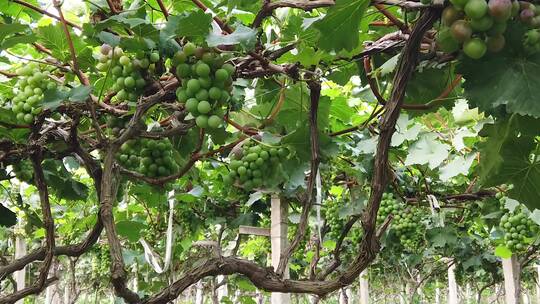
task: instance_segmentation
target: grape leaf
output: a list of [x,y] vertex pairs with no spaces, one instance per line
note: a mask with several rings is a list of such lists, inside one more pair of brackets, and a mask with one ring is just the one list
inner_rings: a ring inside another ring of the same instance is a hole
[[467,60],[461,61],[458,69],[466,81],[463,86],[465,90],[465,95],[473,107],[477,107],[482,111],[493,114],[497,112],[501,106],[506,106],[506,112],[536,117],[540,117],[540,104],[537,100],[537,97],[540,93],[540,86],[536,85],[540,82],[540,54],[526,56],[524,55],[506,52],[500,54],[487,56],[481,60]]
[[449,151],[449,146],[440,142],[436,140],[437,135],[430,133],[421,136],[419,140],[412,145],[405,161],[405,165],[420,164],[428,164],[429,168],[433,169],[440,165],[443,160],[447,158]]
[[445,182],[449,181],[453,177],[457,176],[460,174],[467,175],[476,155],[472,153],[467,156],[456,156],[449,162],[440,168],[440,177],[439,175],[441,181]]
[[434,247],[439,247],[452,246],[456,244],[458,239],[457,232],[454,228],[448,227],[436,227],[426,231],[426,236],[428,240],[432,243]]
[[53,110],[59,107],[61,103],[67,100],[74,102],[82,102],[86,100],[89,96],[94,87],[90,86],[84,86],[82,85],[77,87],[73,88],[69,91],[64,91],[56,89],[52,90],[48,90],[44,92],[43,105],[44,108]]
[[540,159],[538,146],[535,142],[535,138],[540,132],[540,125],[539,121],[531,118],[515,115],[513,115],[510,119],[497,122],[495,125],[486,125],[482,131],[482,135],[489,135],[489,139],[480,146],[482,160],[479,165],[479,170],[480,182],[485,186],[493,186],[503,184],[513,184],[515,187],[508,192],[511,197],[526,205],[532,210],[535,208],[540,208]]
[[0,42],[2,42],[7,36],[27,30],[29,27],[26,25],[18,23],[14,23],[10,24],[3,24],[0,28]]
[[64,32],[61,23],[57,23],[55,26],[51,24],[47,26],[39,27],[36,30],[38,37],[45,47],[52,51],[53,56],[59,59],[63,60],[67,59],[70,55],[69,50],[69,46]]
[[359,43],[359,29],[360,21],[369,3],[369,0],[339,0],[335,5],[328,9],[326,16],[320,20],[317,21],[312,25],[321,32],[319,45],[323,50],[332,51],[332,50],[339,51],[343,49],[351,51],[357,47]]
[[256,39],[257,31],[240,24],[236,27],[235,31],[230,34],[226,35],[222,34],[220,29],[210,32],[206,39],[206,41],[209,47],[214,47],[220,45],[236,45],[238,44],[247,49],[251,48],[255,45]]
[[175,36],[194,37],[205,37],[209,31],[212,18],[211,16],[200,11],[198,11],[176,16],[170,16],[168,21],[163,31],[171,37]]
[[139,240],[141,231],[146,228],[146,225],[140,222],[132,221],[120,221],[116,223],[116,225],[117,231],[119,235],[124,237],[126,238],[131,242],[136,242]]
[[495,249],[495,255],[502,258],[506,259],[511,257],[512,255],[512,254],[511,250],[504,246],[497,246]]

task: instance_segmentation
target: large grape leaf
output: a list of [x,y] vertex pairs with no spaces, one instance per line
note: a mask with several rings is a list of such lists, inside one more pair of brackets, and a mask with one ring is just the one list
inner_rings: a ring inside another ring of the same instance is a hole
[[502,106],[506,106],[506,112],[540,117],[540,103],[536,100],[540,93],[540,72],[540,54],[531,55],[523,52],[522,42],[520,40],[523,35],[523,27],[513,26],[508,29],[506,48],[503,52],[495,54],[489,54],[479,60],[465,58],[459,62],[458,71],[465,79],[464,87],[467,98],[473,107],[477,107],[481,110],[488,113],[495,113],[501,110]]
[[174,36],[197,37],[205,37],[208,33],[210,29],[210,24],[213,18],[208,14],[198,11],[170,17],[163,31],[169,34],[171,38]]
[[239,24],[233,33],[227,35],[223,35],[220,30],[213,31],[207,36],[206,41],[209,47],[214,47],[220,45],[234,45],[238,44],[248,49],[254,46],[256,39],[257,31],[243,25]]
[[37,35],[42,44],[52,52],[53,56],[59,59],[64,60],[70,57],[68,41],[67,40],[64,32],[61,23],[57,23],[56,25],[51,24],[47,26],[39,27],[37,29]]
[[405,165],[409,166],[415,164],[428,164],[429,168],[433,169],[439,166],[448,156],[450,148],[449,146],[436,140],[437,136],[431,133],[427,133],[420,137],[420,139],[412,145],[405,161]]
[[329,51],[339,51],[343,49],[350,51],[357,47],[359,43],[359,27],[361,19],[369,3],[369,0],[338,0],[333,7],[329,8],[326,16],[322,19],[315,22],[313,26],[321,32],[321,35],[319,45],[322,49]]
[[540,208],[540,149],[535,141],[535,136],[540,133],[540,124],[538,120],[517,116],[513,116],[511,119],[499,122],[494,125],[486,126],[483,131],[484,135],[489,135],[489,139],[481,146],[481,154],[479,168],[480,182],[485,186],[494,186],[502,184],[512,184],[513,188],[509,192],[510,197],[515,199],[526,205],[531,209]]

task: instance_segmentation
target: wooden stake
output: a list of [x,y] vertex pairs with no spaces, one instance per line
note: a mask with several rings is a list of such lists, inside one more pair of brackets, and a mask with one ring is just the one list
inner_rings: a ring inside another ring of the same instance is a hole
[[[15,245],[15,259],[21,258],[21,257],[25,256],[27,252],[27,248],[26,243],[23,237],[18,235],[16,236]],[[25,288],[26,286],[25,282],[26,274],[26,265],[24,268],[18,271],[14,272],[13,276],[17,286],[17,290],[20,290]],[[20,299],[20,300],[15,303],[17,304],[22,304],[24,303],[24,299]]]
[[455,276],[455,265],[453,262],[452,264],[448,269],[448,304],[459,304],[458,299],[458,289]]
[[516,257],[514,255],[510,258],[506,259],[502,259],[504,278],[505,294],[506,304],[520,304],[520,267]]
[[[280,259],[281,254],[282,254],[287,246],[288,241],[287,237],[288,221],[288,205],[280,200],[279,196],[273,195],[271,199],[271,227],[270,231],[271,243],[271,256],[272,268],[277,269]],[[290,294],[280,293],[271,293],[271,304],[290,304]],[[284,278],[289,279],[289,271],[288,265],[284,273]]]
[[364,269],[361,273],[359,277],[359,304],[369,304],[369,290],[368,273],[367,269]]

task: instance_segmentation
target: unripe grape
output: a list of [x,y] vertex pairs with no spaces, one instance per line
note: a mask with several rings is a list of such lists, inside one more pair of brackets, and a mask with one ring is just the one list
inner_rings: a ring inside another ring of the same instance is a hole
[[489,9],[489,14],[494,18],[499,21],[505,21],[509,19],[512,13],[512,5],[513,7],[511,0],[490,0],[488,5]]
[[209,89],[208,94],[211,99],[215,100],[219,100],[221,96],[222,92],[219,88],[215,87],[213,87]]
[[208,122],[208,127],[213,128],[218,128],[220,125],[222,121],[222,120],[219,116],[213,115],[209,117]]
[[231,64],[227,63],[222,66],[222,69],[226,70],[228,74],[228,77],[232,76],[232,74],[233,76],[236,70],[234,66]]
[[101,54],[106,55],[107,55],[111,52],[112,48],[111,46],[107,44],[103,44],[102,46],[101,44],[100,50]]
[[194,54],[196,49],[196,47],[193,43],[189,42],[185,44],[183,48],[183,52],[184,52],[186,56],[190,56]]
[[485,15],[484,17],[476,19],[472,19],[470,22],[471,28],[475,31],[481,32],[489,30],[493,25],[493,20],[489,15]]
[[464,10],[467,16],[473,19],[477,19],[482,17],[487,14],[488,8],[488,4],[483,0],[469,0],[466,5],[465,4]]
[[468,22],[464,20],[458,20],[452,24],[451,31],[452,36],[459,42],[464,42],[470,39],[470,38],[472,34],[472,30]]
[[203,128],[203,129],[208,127],[208,117],[205,115],[199,115],[201,116],[197,116],[196,120],[196,124],[199,128]]
[[442,23],[445,25],[450,26],[456,21],[462,18],[463,17],[463,13],[462,12],[457,10],[454,6],[448,6],[443,10],[442,15]]
[[155,63],[159,61],[160,57],[158,52],[152,52],[150,55],[150,62]]
[[211,110],[211,106],[209,102],[204,100],[199,102],[197,107],[197,111],[202,114],[206,114],[210,112]]
[[483,57],[486,52],[487,48],[485,42],[482,40],[478,38],[474,38],[464,43],[463,48],[464,53],[471,58],[476,59]]
[[191,90],[195,92],[198,91],[201,87],[199,81],[196,79],[190,79],[187,83],[187,87],[190,91]]
[[197,65],[196,70],[196,74],[201,77],[208,77],[208,76],[210,73],[210,67],[205,63],[201,63]]
[[189,98],[191,99],[188,99],[185,105],[186,108],[190,113],[195,114],[197,113],[198,103],[199,103],[197,99],[193,98]]
[[228,71],[224,69],[218,69],[215,73],[215,77],[216,81],[220,82],[224,82],[229,76]]
[[130,62],[130,61],[129,57],[128,57],[124,55],[119,58],[119,63],[124,66],[128,65]]

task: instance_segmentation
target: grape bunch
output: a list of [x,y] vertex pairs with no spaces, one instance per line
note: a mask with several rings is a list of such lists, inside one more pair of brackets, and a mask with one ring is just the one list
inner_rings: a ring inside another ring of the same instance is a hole
[[[487,2],[484,0],[450,0],[451,5],[445,8],[442,14],[442,26],[437,35],[437,44],[439,49],[444,52],[451,53],[457,51],[461,48],[464,54],[471,58],[476,59],[482,58],[487,51],[494,52],[499,52],[504,48],[506,41],[503,35],[506,30],[508,22],[517,21],[519,20],[528,26],[534,28],[540,27],[540,13],[533,4],[514,0],[490,0]],[[532,45],[535,49],[537,44],[540,44],[540,35],[537,36],[536,30],[528,32],[524,40],[525,46]]]
[[343,219],[339,217],[340,203],[336,200],[329,200],[323,205],[324,211],[324,216],[326,220],[326,224],[328,225],[330,229],[328,235],[334,239],[338,239],[344,227],[345,223]]
[[110,129],[112,134],[115,136],[119,136],[123,131],[126,127],[129,122],[130,118],[128,117],[117,117],[111,116],[113,117],[108,118],[106,124],[108,129]]
[[530,244],[534,241],[537,236],[539,231],[538,226],[529,218],[527,213],[523,209],[518,207],[512,212],[510,212],[502,216],[500,223],[500,227],[504,234],[504,241],[507,248],[514,252],[524,252]]
[[223,176],[223,180],[225,184],[230,185],[235,184],[249,191],[255,188],[263,187],[265,180],[275,172],[277,165],[289,156],[289,150],[284,147],[278,148],[256,143],[255,141],[244,142],[240,148],[233,152],[233,158],[229,165],[230,171],[228,175]]
[[176,74],[181,80],[182,86],[177,89],[176,94],[178,101],[184,104],[186,109],[195,117],[195,121],[198,127],[203,128],[219,128],[223,121],[223,106],[231,99],[232,83],[232,77],[235,72],[234,66],[225,62],[225,57],[210,50],[195,46],[192,42],[183,46],[183,50],[176,53],[173,58],[173,63],[176,67]]
[[407,249],[414,249],[423,239],[423,235],[425,230],[425,226],[422,222],[423,215],[422,210],[415,208],[405,208],[405,206],[398,203],[391,193],[384,193],[381,202],[377,218],[377,224],[382,224],[389,214],[393,214],[393,219],[391,229],[394,233],[400,239],[400,243]]
[[152,178],[168,176],[174,174],[179,170],[179,166],[173,156],[173,146],[169,139],[152,140],[148,139],[138,139],[128,141],[121,146],[118,158],[119,163],[126,168],[135,171]]
[[45,91],[54,89],[58,86],[56,82],[49,78],[50,70],[43,69],[36,63],[32,62],[27,65],[16,70],[16,73],[19,77],[14,89],[15,96],[12,100],[11,108],[18,122],[29,124],[33,123],[35,116],[42,111],[42,103]]
[[395,215],[394,219],[395,221],[393,228],[395,233],[400,239],[401,244],[407,249],[412,249],[416,248],[418,244],[422,241],[424,237],[425,227],[422,221],[423,215],[422,211],[417,208],[410,208],[403,210],[403,212]]
[[402,211],[403,207],[403,206],[399,204],[397,200],[394,199],[392,193],[383,193],[382,198],[377,216],[377,225],[381,225],[388,216],[388,215],[393,214],[397,214],[397,213]]
[[99,62],[96,67],[99,71],[109,73],[112,75],[113,84],[112,89],[116,93],[115,97],[116,101],[121,102],[127,101],[132,102],[136,102],[141,92],[146,85],[146,81],[143,77],[143,71],[153,72],[156,68],[155,65],[160,59],[159,52],[152,52],[148,54],[142,51],[135,54],[135,58],[118,47],[113,48],[107,44],[103,44],[100,49],[100,55],[97,57]]
[[17,178],[21,181],[31,184],[33,181],[34,170],[32,164],[29,160],[22,160],[13,165],[13,172]]

